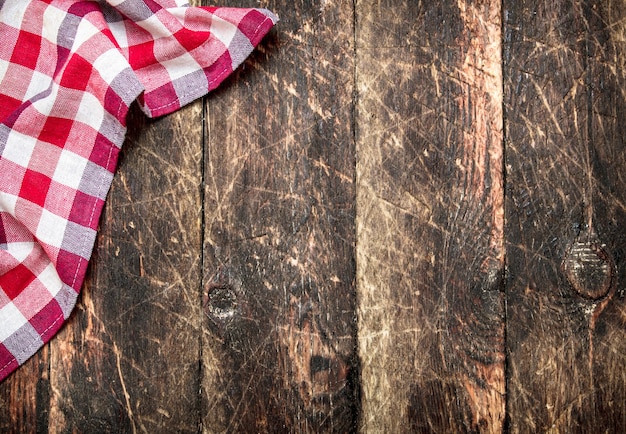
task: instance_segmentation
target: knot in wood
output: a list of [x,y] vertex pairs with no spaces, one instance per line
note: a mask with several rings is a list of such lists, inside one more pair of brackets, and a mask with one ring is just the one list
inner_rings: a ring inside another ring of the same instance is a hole
[[211,315],[217,319],[224,320],[231,317],[235,314],[237,303],[236,296],[230,285],[221,285],[217,286],[213,286],[209,291],[208,296],[208,302],[206,308]]
[[220,272],[216,278],[205,286],[205,293],[203,305],[204,310],[207,315],[215,320],[224,322],[234,316],[238,309],[238,298],[237,293],[230,280],[225,272]]
[[607,295],[611,288],[614,276],[614,264],[611,257],[601,244],[594,240],[588,240],[584,241],[574,241],[567,251],[564,259],[562,268],[566,278],[575,291],[583,297],[595,300],[603,297]]

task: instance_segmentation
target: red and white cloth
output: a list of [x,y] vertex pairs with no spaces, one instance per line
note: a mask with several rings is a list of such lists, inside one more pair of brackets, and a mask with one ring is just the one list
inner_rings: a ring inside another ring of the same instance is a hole
[[74,307],[94,244],[99,217],[115,171],[117,157],[126,132],[125,118],[130,104],[136,99],[148,116],[160,116],[174,111],[218,86],[250,53],[278,19],[264,9],[190,7],[179,0],[109,0],[105,1],[41,0],[0,0],[0,381],[28,359],[58,331]]

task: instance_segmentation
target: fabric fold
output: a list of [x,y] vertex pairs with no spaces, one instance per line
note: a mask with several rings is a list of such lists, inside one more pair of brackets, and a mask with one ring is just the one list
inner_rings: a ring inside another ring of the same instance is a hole
[[0,207],[0,381],[28,359],[58,331],[73,309],[93,250],[98,222],[113,176],[126,131],[126,114],[131,103],[137,100],[147,116],[156,117],[168,114],[214,89],[240,65],[278,20],[268,10],[251,8],[192,7],[171,0],[75,1],[6,0],[0,4]]

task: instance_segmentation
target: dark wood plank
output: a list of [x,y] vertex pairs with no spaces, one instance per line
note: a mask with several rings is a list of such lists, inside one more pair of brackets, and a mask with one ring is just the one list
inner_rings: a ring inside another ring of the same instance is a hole
[[91,268],[75,312],[62,332],[51,341],[51,366],[50,370],[51,400],[50,419],[52,432],[197,432],[199,424],[199,383],[201,292],[201,213],[202,105],[198,102],[174,114],[149,123],[138,110],[131,113],[129,131],[120,162],[103,214]]
[[[352,113],[353,71],[353,2],[344,0],[307,2],[280,0],[262,3],[278,14],[282,20],[236,76],[207,100],[207,145],[205,169],[205,312],[203,406],[205,429],[211,432],[348,432],[355,429],[359,404],[356,353],[354,235],[355,200]],[[247,2],[227,1],[231,5],[240,6]]]
[[498,1],[464,2],[360,1],[357,10],[357,210],[357,252],[359,300],[359,342],[362,361],[363,429],[369,432],[502,432],[505,413],[503,268],[504,264],[503,215],[502,103],[500,5]]
[[48,373],[49,363],[49,355],[48,346],[46,346],[0,384],[0,433],[42,433],[47,431],[50,398],[49,377]]
[[507,316],[507,336],[509,359],[509,414],[512,432],[622,432],[626,423],[626,384],[625,365],[626,341],[623,275],[625,271],[626,221],[626,157],[624,153],[626,142],[626,9],[623,2],[552,0],[505,1],[505,83],[507,179],[507,254],[510,273]]

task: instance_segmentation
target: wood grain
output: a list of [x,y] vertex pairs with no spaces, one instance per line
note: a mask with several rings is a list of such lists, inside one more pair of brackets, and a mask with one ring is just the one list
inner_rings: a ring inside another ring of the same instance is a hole
[[142,114],[133,111],[129,123],[132,127],[128,134],[119,167],[106,203],[89,276],[74,314],[64,329],[51,343],[51,403],[49,432],[196,432],[198,428],[199,383],[200,277],[201,213],[200,192],[202,143],[201,104],[197,103],[175,114],[156,121],[147,122]]
[[502,432],[504,419],[504,311],[503,272],[504,262],[502,148],[502,99],[500,5],[497,1],[465,2],[384,2],[362,1],[357,12],[357,246],[357,285],[359,289],[359,343],[362,362],[363,413],[362,424],[364,432]]
[[7,433],[46,432],[48,425],[49,403],[50,399],[49,376],[49,350],[46,345],[0,385],[0,432]]
[[561,1],[505,1],[505,93],[507,188],[507,254],[511,281],[507,295],[507,336],[509,360],[508,414],[511,432],[620,432],[626,426],[624,356],[626,338],[624,328],[624,287],[621,277],[624,273],[625,178],[626,56],[626,6],[625,2]]
[[208,432],[350,432],[357,425],[359,400],[357,377],[354,268],[355,218],[354,156],[352,105],[354,67],[353,3],[349,0],[303,2],[281,1],[262,3],[282,17],[280,23],[234,78],[207,100],[207,143],[205,163],[205,327],[203,355],[203,392],[204,430]]

